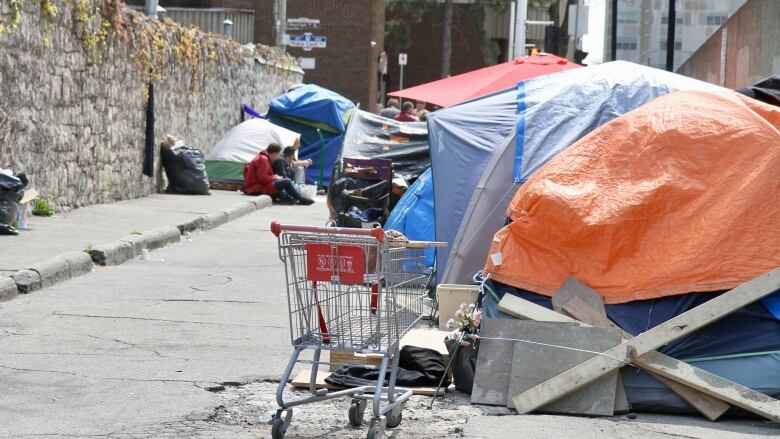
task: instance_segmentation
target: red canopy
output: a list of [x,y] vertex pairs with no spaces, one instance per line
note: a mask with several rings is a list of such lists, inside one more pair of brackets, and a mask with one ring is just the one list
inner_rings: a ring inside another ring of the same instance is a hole
[[450,106],[498,91],[513,87],[519,82],[534,77],[582,66],[557,56],[548,54],[520,57],[509,62],[480,69],[390,93],[387,95],[425,102],[444,107]]

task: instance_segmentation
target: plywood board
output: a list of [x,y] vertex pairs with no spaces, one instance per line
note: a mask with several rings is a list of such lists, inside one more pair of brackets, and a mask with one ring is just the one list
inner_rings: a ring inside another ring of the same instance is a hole
[[[597,355],[591,352],[604,352],[620,343],[620,335],[618,331],[607,329],[548,323],[542,326],[525,324],[518,327],[515,337],[543,344],[515,342],[509,389],[509,395],[517,395],[571,368]],[[617,372],[604,376],[585,387],[541,408],[540,411],[552,413],[600,416],[612,416],[615,404],[617,380]],[[513,408],[512,402],[510,397],[506,406]]]

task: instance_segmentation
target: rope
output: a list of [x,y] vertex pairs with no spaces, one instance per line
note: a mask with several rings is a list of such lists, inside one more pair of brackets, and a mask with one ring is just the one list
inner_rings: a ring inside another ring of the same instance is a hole
[[454,256],[461,254],[461,250],[469,245],[476,235],[476,232],[479,231],[492,216],[501,203],[505,198],[515,187],[520,180],[515,179],[510,187],[500,199],[499,201],[487,215],[485,215],[481,223],[477,227],[464,244],[459,246],[457,251]]
[[568,350],[599,355],[615,360],[626,365],[631,363],[613,356],[612,356],[602,352],[594,351],[563,346],[532,341],[528,340],[518,339],[499,337],[489,337],[477,336],[477,338],[482,339],[490,340],[507,341],[519,342],[537,345]]

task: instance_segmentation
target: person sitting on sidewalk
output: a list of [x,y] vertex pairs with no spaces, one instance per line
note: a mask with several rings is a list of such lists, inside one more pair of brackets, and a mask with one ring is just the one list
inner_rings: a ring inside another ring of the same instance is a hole
[[309,167],[312,163],[311,159],[302,160],[298,160],[295,158],[296,148],[288,146],[283,149],[282,156],[273,161],[273,170],[274,174],[291,179],[296,183],[303,183],[303,181],[296,181],[296,172],[302,172],[304,168]]
[[420,120],[415,114],[415,107],[413,103],[409,101],[403,102],[402,112],[393,118],[397,121],[406,122],[415,122]]
[[248,195],[270,195],[275,202],[284,194],[295,200],[300,204],[305,205],[312,205],[314,201],[304,197],[296,190],[292,180],[274,174],[272,164],[279,156],[281,151],[281,146],[272,143],[266,150],[262,151],[250,162],[245,167],[243,172],[244,176],[244,193]]

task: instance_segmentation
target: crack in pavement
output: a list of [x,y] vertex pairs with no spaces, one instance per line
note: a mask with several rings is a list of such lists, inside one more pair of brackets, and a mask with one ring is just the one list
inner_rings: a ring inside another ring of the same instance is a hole
[[210,322],[180,320],[164,319],[139,317],[121,316],[92,315],[90,314],[65,313],[54,311],[51,315],[59,316],[92,318],[115,319],[122,319],[146,321],[155,321],[177,323],[197,324],[223,326],[242,327],[263,328],[286,329],[286,326],[274,325],[248,325],[232,323]]
[[209,287],[225,285],[230,283],[233,282],[233,278],[229,276],[220,276],[224,278],[224,281],[216,283],[210,284],[204,284],[189,286],[187,287],[195,291],[201,292],[205,292],[209,290],[201,288],[198,287]]
[[83,378],[92,379],[91,377],[84,375],[79,374],[72,372],[61,371],[51,370],[38,369],[22,368],[18,368],[4,365],[0,365],[0,369],[1,368],[25,372],[38,372],[49,373],[62,374],[81,377]]
[[172,383],[189,383],[194,385],[199,388],[204,389],[197,384],[223,385],[225,384],[216,381],[202,380],[169,379],[156,379],[134,378],[106,377],[93,377],[72,372],[40,369],[22,368],[18,368],[4,365],[0,365],[0,368],[2,368],[24,372],[37,372],[69,375],[94,380],[124,381],[137,382],[149,382]]
[[169,357],[164,356],[157,351],[153,349],[127,342],[114,338],[110,338],[100,337],[89,334],[84,334],[88,337],[101,340],[107,340],[115,342],[132,347],[138,349],[153,353],[158,357],[169,358]]
[[192,302],[215,303],[226,303],[249,304],[264,304],[268,302],[251,301],[233,300],[202,299],[139,299],[143,301],[164,302]]

